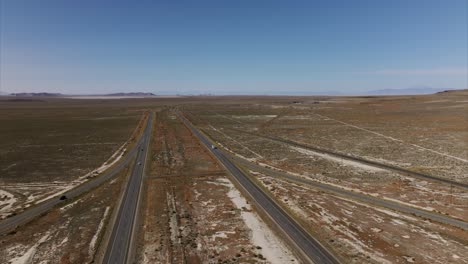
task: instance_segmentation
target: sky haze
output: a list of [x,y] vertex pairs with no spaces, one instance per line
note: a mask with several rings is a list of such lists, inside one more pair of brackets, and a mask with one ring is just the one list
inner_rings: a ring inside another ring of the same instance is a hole
[[468,88],[468,25],[467,0],[337,1],[119,1],[0,0],[0,90],[4,92],[36,92],[43,91],[73,94],[95,94],[140,91],[162,94],[282,94],[286,93],[299,94],[336,92],[347,93],[381,89],[417,87],[422,86],[452,88]]

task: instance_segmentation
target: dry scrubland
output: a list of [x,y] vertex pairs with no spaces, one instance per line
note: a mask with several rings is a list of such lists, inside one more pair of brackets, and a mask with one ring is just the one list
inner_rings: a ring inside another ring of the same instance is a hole
[[[32,205],[54,193],[71,187],[118,161],[132,142],[136,128],[141,126],[142,114],[148,110],[156,112],[140,214],[136,258],[141,263],[296,263],[297,259],[231,181],[225,171],[173,113],[179,109],[222,148],[243,161],[239,166],[322,243],[346,263],[468,263],[468,231],[356,200],[309,185],[290,181],[277,175],[287,174],[382,199],[468,221],[468,192],[463,188],[421,179],[279,142],[263,136],[287,139],[329,150],[462,182],[468,183],[468,90],[426,96],[372,97],[202,97],[120,100],[69,100],[61,99],[0,101],[0,211],[3,217]],[[20,263],[29,259],[34,263],[44,260],[53,263],[85,263],[95,259],[105,233],[110,231],[109,220],[115,213],[117,197],[122,191],[128,172],[128,167],[109,182],[73,200],[67,200],[46,214],[0,238],[0,263]]]
[[107,229],[110,218],[116,207],[115,199],[123,190],[128,168],[126,168],[112,180],[101,186],[73,200],[66,201],[46,214],[15,230],[5,235],[0,237],[0,263],[20,264],[25,263],[90,263],[94,261],[104,234]]
[[12,101],[4,100],[0,101],[0,175],[0,218],[4,218],[60,192],[69,189],[98,174],[110,166],[125,154],[127,144],[131,144],[135,140],[131,136],[136,130],[138,124],[143,115],[143,110],[136,107],[131,108],[111,102],[64,100],[54,100],[50,99],[46,101],[20,101],[16,100]]
[[287,248],[258,216],[229,180],[224,171],[210,155],[207,151],[172,112],[164,111],[157,114],[152,145],[151,165],[145,185],[145,200],[142,211],[143,217],[139,238],[138,263],[256,263],[260,262],[283,263],[298,263]]
[[[352,191],[397,202],[405,205],[443,214],[458,219],[468,221],[468,194],[466,189],[428,180],[419,179],[391,171],[344,159],[262,137],[266,136],[287,139],[328,150],[383,163],[464,183],[468,183],[468,91],[458,91],[425,96],[321,98],[316,97],[288,98],[261,98],[210,105],[186,106],[184,110],[193,122],[231,154],[251,162]],[[259,182],[312,232],[347,262],[392,263],[418,262],[423,263],[465,263],[468,258],[468,231],[402,213],[364,204],[313,188],[270,177],[258,171],[250,171],[251,176]]]
[[[0,131],[0,212],[2,217],[6,217],[78,185],[92,177],[96,177],[119,160],[136,139],[144,122],[144,107],[124,102],[82,101],[55,99],[38,100],[34,99],[0,100],[1,124]],[[0,237],[0,263],[38,263],[44,261],[48,263],[87,263],[93,261],[110,217],[114,211],[116,197],[121,191],[129,168],[126,168],[105,184],[72,200],[66,200],[49,212],[16,229]]]

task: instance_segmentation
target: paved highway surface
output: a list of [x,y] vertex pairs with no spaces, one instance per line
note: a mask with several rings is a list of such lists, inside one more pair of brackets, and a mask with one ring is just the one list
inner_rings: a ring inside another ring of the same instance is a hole
[[145,130],[143,140],[139,146],[136,161],[129,179],[123,198],[121,202],[116,221],[113,227],[112,233],[108,243],[106,251],[103,259],[103,263],[118,264],[130,263],[132,260],[133,241],[134,231],[138,209],[140,195],[140,191],[145,170],[146,159],[149,147],[152,124],[153,119],[151,114],[149,121]]
[[403,168],[365,159],[336,152],[312,146],[307,144],[301,143],[286,139],[254,133],[236,129],[231,130],[267,139],[302,148],[325,154],[331,155],[340,158],[355,161],[364,164],[380,168],[394,171],[405,175],[414,177],[426,180],[430,180],[445,183],[464,188],[468,188],[468,183],[464,183],[455,181],[448,179],[434,176],[422,173],[409,170]]
[[[143,135],[135,145],[124,158],[123,160],[109,170],[93,179],[88,181],[69,191],[45,201],[16,215],[3,220],[0,223],[0,236],[15,228],[30,221],[34,218],[39,216],[44,213],[61,203],[67,202],[59,199],[63,194],[69,199],[74,198],[100,185],[114,176],[132,161],[139,148],[140,145],[150,137],[150,133],[145,131]],[[152,120],[152,115],[150,115],[149,120]]]
[[245,175],[239,168],[227,158],[223,152],[216,148],[213,148],[211,142],[202,134],[184,117],[178,112],[179,117],[185,124],[199,139],[203,144],[209,148],[214,155],[243,187],[260,207],[264,210],[277,225],[294,243],[297,247],[311,262],[318,263],[339,263],[337,259],[295,221],[277,204]]
[[411,214],[438,222],[468,230],[468,223],[461,220],[437,213],[417,208],[396,202],[375,197],[356,192],[349,191],[335,186],[307,179],[286,173],[263,167],[243,159],[236,157],[228,156],[243,166],[262,172],[270,176],[280,178],[297,183],[306,184],[325,191],[330,192],[356,200],[370,204],[409,214]]

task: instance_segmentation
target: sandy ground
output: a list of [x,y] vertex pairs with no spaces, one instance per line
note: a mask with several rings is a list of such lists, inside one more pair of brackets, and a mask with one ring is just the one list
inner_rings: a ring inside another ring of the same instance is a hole
[[468,263],[468,232],[456,228],[422,220],[416,217],[381,208],[374,208],[368,205],[323,192],[319,190],[270,177],[254,171],[255,177],[280,201],[314,233],[324,241],[345,259],[352,263],[405,263],[414,261],[416,263]]
[[[468,195],[465,189],[401,175],[393,172],[261,138],[245,132],[281,137],[338,152],[464,182],[468,180],[468,118],[468,91],[424,96],[387,97],[248,97],[135,99],[125,115],[140,115],[143,108],[164,105],[178,105],[191,120],[222,147],[248,160],[352,191],[360,192],[468,221]],[[296,259],[288,248],[265,223],[232,184],[225,172],[169,110],[157,114],[152,145],[151,168],[146,178],[137,259],[141,263],[297,263]],[[68,188],[79,176],[88,175],[113,153],[111,160],[102,166],[107,166],[122,156],[117,150],[125,139],[120,141],[123,129],[104,137],[101,133],[87,133],[105,122],[107,128],[122,124],[119,115],[95,106],[88,111],[77,111],[86,100],[70,100],[63,103],[38,107],[0,104],[0,108],[9,110],[8,120],[23,120],[32,107],[39,113],[37,122],[17,122],[13,127],[1,128],[0,155],[0,212],[4,216],[26,208],[56,192]],[[323,244],[349,263],[468,263],[468,235],[466,231],[351,200],[306,186],[284,181],[252,170],[251,175]],[[122,187],[122,176],[66,204],[0,238],[0,263],[87,263],[93,260],[114,208],[115,199],[109,193],[118,193]],[[61,167],[49,174],[45,168],[56,167],[46,156],[37,156],[40,151],[58,154]],[[74,131],[61,132],[55,125],[68,119]],[[100,161],[87,162],[84,158],[94,151],[99,149]],[[41,135],[37,138],[21,134],[31,126]],[[112,106],[118,114],[127,101],[123,100]],[[84,133],[87,137],[71,142],[70,138],[79,136],[72,133]],[[96,125],[93,129],[83,129],[82,125],[91,121]],[[40,124],[45,121],[49,122],[45,130]],[[112,104],[109,99],[98,104]],[[78,163],[89,167],[80,170]],[[68,168],[64,177],[60,170]],[[50,138],[60,142],[51,144]],[[17,175],[24,175],[17,183]]]
[[208,129],[210,125],[231,136],[235,133],[227,129],[234,129],[272,135],[343,153],[400,166],[411,170],[418,171],[463,182],[468,181],[468,129],[468,120],[465,114],[468,110],[468,91],[422,96],[388,97],[301,98],[297,103],[278,103],[272,104],[247,102],[243,104],[235,104],[209,107],[194,106],[190,109],[195,120]]
[[99,175],[120,161],[127,151],[127,148],[132,146],[133,139],[140,133],[140,130],[146,119],[141,118],[140,122],[130,138],[125,142],[114,152],[107,156],[106,160],[96,168],[88,170],[77,169],[77,173],[82,173],[75,176],[72,180],[36,181],[31,181],[26,178],[13,181],[0,179],[0,220],[12,215],[18,213],[27,208],[68,191],[85,182]]
[[128,171],[126,168],[117,177],[105,184],[89,192],[54,209],[48,213],[5,235],[0,237],[0,262],[13,264],[34,263],[89,263],[94,260],[96,251],[100,244],[101,239],[115,205],[115,199],[109,192],[118,195],[123,187],[123,182]]
[[139,243],[138,261],[144,263],[297,263],[296,259],[286,246],[252,209],[248,203],[235,188],[215,161],[174,115],[168,112],[158,113],[156,120],[155,137],[152,148],[152,163],[150,175],[145,185],[147,194],[143,208],[144,214],[141,230],[143,234]]
[[352,161],[342,159],[301,148],[287,145],[248,135],[231,132],[228,136],[229,131],[217,129],[212,126],[205,130],[217,141],[218,145],[245,159],[271,167],[301,175],[314,180],[338,186],[350,190],[362,192],[373,196],[377,196],[427,210],[441,212],[460,219],[468,221],[468,213],[467,209],[468,199],[468,193],[463,188],[414,178],[383,169]]
[[[332,98],[296,98],[294,102],[278,99],[269,103],[249,101],[206,107],[202,105],[188,107],[186,112],[190,119],[214,140],[219,146],[235,155],[254,163],[284,171],[351,191],[358,192],[421,209],[440,213],[468,222],[468,194],[466,189],[428,180],[419,179],[369,165],[259,137],[254,134],[284,138],[329,150],[462,182],[468,179],[467,133],[468,120],[460,109],[468,109],[468,91],[425,96]],[[436,223],[431,223],[421,218],[371,206],[303,186],[282,181],[254,172],[260,182],[324,243],[348,261],[358,263],[466,263],[468,244],[466,231]]]

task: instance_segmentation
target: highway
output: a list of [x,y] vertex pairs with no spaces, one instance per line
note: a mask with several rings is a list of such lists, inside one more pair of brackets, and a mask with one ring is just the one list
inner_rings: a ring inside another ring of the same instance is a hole
[[202,134],[183,116],[179,113],[177,113],[178,116],[183,122],[192,132],[212,153],[224,166],[252,198],[260,208],[270,217],[280,230],[284,232],[293,244],[309,262],[318,263],[323,263],[327,264],[332,263],[339,263],[339,261],[324,247],[307,232],[260,188],[233,163],[227,158],[223,152],[216,148],[211,148],[212,144],[209,139]]
[[343,197],[345,197],[372,205],[387,208],[392,210],[417,216],[441,223],[451,225],[468,231],[468,223],[462,220],[457,219],[441,214],[417,208],[396,202],[368,195],[362,193],[349,191],[335,186],[324,183],[311,180],[297,176],[267,168],[261,166],[240,158],[224,154],[237,163],[254,170],[264,173],[269,176],[281,178],[293,182],[308,185],[324,191],[333,193]]
[[[102,184],[114,176],[118,173],[133,160],[141,144],[148,141],[151,133],[147,130],[150,125],[153,115],[151,114],[144,133],[140,139],[124,158],[122,161],[118,162],[116,166],[113,167],[101,175],[98,176],[93,179],[86,182],[69,191],[54,197],[24,211],[14,216],[5,219],[0,222],[0,236],[18,227],[47,212],[56,206],[62,203],[66,203],[69,200],[79,196],[84,193]],[[67,196],[67,200],[62,200],[58,199],[63,195]]]
[[134,165],[125,190],[111,235],[107,245],[106,251],[102,263],[119,264],[131,263],[134,246],[135,227],[137,222],[137,218],[139,205],[140,195],[149,146],[153,119],[152,114],[145,130],[143,139],[141,143],[138,147],[138,151],[136,161]]
[[320,153],[331,155],[336,157],[353,161],[383,169],[390,170],[400,173],[404,175],[426,180],[436,181],[447,184],[463,188],[468,188],[468,183],[459,182],[444,178],[422,173],[409,170],[399,167],[378,162],[365,159],[358,157],[352,156],[321,148],[298,142],[282,138],[274,137],[246,131],[230,128],[234,131],[251,135],[267,139],[285,144],[302,148],[314,151]]

